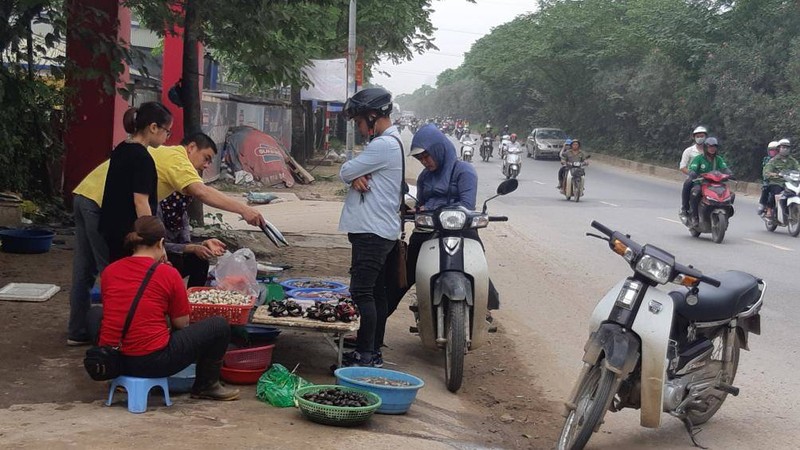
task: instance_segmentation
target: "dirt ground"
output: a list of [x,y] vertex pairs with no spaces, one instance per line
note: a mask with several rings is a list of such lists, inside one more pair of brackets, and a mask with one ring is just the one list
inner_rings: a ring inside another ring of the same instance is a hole
[[[407,333],[412,317],[402,305],[388,325],[387,368],[412,367],[427,374],[427,385],[409,414],[402,416],[383,416],[363,428],[372,443],[382,442],[381,435],[403,436],[432,444],[439,442],[445,448],[551,448],[561,422],[558,404],[543,400],[540,388],[515,355],[514,344],[504,332],[502,320],[497,334],[492,334],[488,345],[467,355],[464,388],[455,396],[443,389],[443,363],[441,355],[424,351],[417,338]],[[91,381],[82,368],[83,347],[67,347],[65,343],[72,261],[72,228],[60,228],[50,253],[35,255],[0,254],[0,287],[10,282],[54,283],[62,290],[48,301],[42,303],[0,302],[0,410],[0,446],[44,447],[53,433],[68,435],[78,447],[91,447],[103,443],[92,440],[90,431],[73,435],[80,426],[72,418],[46,436],[30,431],[31,424],[57,424],[61,413],[90,403],[92,412],[104,416],[99,400],[108,394],[105,385]],[[270,261],[294,266],[283,276],[347,277],[350,253],[341,236],[292,236],[293,241],[305,243],[279,252],[266,248],[255,252]],[[332,354],[317,334],[287,330],[278,337],[274,360],[290,368],[300,364],[298,373],[316,383],[333,383],[334,379],[328,372]],[[185,415],[204,417],[223,411],[238,417],[259,411],[259,418],[241,417],[242,427],[267,421],[284,427],[302,422],[298,415],[263,406],[254,396],[255,386],[242,386],[242,400],[224,405],[211,405],[181,397]],[[300,186],[292,191],[302,198],[320,200],[336,200],[341,183],[321,181],[310,186]],[[305,426],[310,433],[330,433],[336,440],[319,448],[341,448],[350,436],[346,431]],[[251,447],[256,443],[245,434],[232,442],[233,447]],[[285,436],[287,449],[320,442],[300,439],[294,441]],[[241,243],[255,245],[256,238],[241,232]],[[160,425],[151,420],[139,435]],[[152,414],[175,414],[162,407]],[[198,437],[187,436],[182,442],[187,446]]]

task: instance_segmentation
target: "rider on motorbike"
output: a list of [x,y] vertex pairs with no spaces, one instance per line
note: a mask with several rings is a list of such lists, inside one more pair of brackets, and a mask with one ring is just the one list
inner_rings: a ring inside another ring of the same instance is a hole
[[[422,163],[424,167],[417,178],[417,207],[421,210],[434,210],[443,206],[462,206],[470,210],[475,210],[477,193],[477,173],[472,165],[457,159],[454,145],[446,136],[434,127],[426,125],[419,130],[412,141],[410,154]],[[405,294],[415,281],[417,259],[423,243],[430,239],[431,230],[415,228],[410,237],[407,253],[407,272],[408,288],[389,294],[389,315],[395,310]],[[490,279],[488,309],[499,309],[499,296]],[[480,241],[477,230],[473,229],[465,233],[464,237]]]
[[[581,150],[581,145],[580,140],[576,138],[576,139],[569,140],[571,146],[567,150],[562,152],[561,157],[561,166],[558,172],[558,184],[557,188],[564,194],[564,178],[570,164],[577,161],[581,161],[585,159],[585,155]],[[588,166],[588,161],[584,163]]]
[[780,175],[781,172],[795,170],[800,170],[800,163],[790,155],[791,147],[791,142],[787,139],[781,139],[778,143],[778,154],[767,163],[763,169],[763,176],[768,184],[768,203],[766,211],[766,216],[771,216],[775,206],[775,195],[779,194],[783,191],[785,181]]
[[767,156],[764,156],[762,160],[762,185],[761,194],[759,202],[759,206],[757,212],[758,215],[762,215],[766,209],[766,206],[769,200],[769,183],[766,177],[763,177],[763,170],[767,163],[778,154],[778,141],[770,141],[767,148],[768,152]]
[[504,125],[503,130],[501,135],[508,135],[509,133],[509,125],[505,124],[507,125]]
[[[679,169],[683,174],[688,176],[689,172],[689,165],[695,158],[703,153],[703,144],[708,134],[708,130],[702,126],[698,126],[693,130],[692,135],[693,144],[683,151],[679,165]],[[679,217],[687,217],[688,213],[689,201],[691,189],[694,184],[692,179],[687,177],[682,188],[681,204],[681,208],[679,212]]]
[[701,185],[700,175],[714,171],[718,171],[728,175],[732,174],[725,161],[722,157],[717,154],[719,145],[718,140],[714,137],[709,137],[704,139],[703,148],[703,153],[692,160],[688,167],[688,174],[689,178],[693,183],[690,193],[690,210],[693,226],[697,226],[699,222],[698,209],[700,199]]
[[513,132],[510,136],[510,140],[512,144],[516,143],[517,139],[517,135],[514,133]]

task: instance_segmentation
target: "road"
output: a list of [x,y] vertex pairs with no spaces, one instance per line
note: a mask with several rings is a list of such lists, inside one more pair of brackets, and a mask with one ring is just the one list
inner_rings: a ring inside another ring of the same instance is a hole
[[[736,210],[723,244],[714,244],[708,235],[693,239],[678,219],[680,185],[596,163],[587,168],[586,194],[579,203],[568,202],[555,190],[558,162],[524,159],[518,191],[491,202],[489,212],[510,216],[508,224],[496,224],[483,232],[494,280],[501,291],[503,307],[496,315],[506,332],[515,337],[517,354],[553,401],[565,399],[578,372],[584,342],[588,335],[588,318],[596,303],[610,287],[631,272],[625,262],[608,250],[605,243],[584,237],[594,219],[614,229],[625,231],[638,241],[652,243],[674,254],[677,261],[694,266],[708,274],[731,269],[746,271],[764,279],[768,286],[762,317],[763,336],[751,336],[750,352],[743,351],[735,384],[742,389],[739,397],[729,397],[720,412],[703,429],[698,443],[715,448],[761,448],[768,438],[770,448],[797,448],[800,444],[800,384],[795,380],[799,369],[796,325],[799,321],[797,288],[792,285],[800,243],[783,229],[770,234],[756,214],[756,199],[738,195]],[[639,427],[638,411],[629,410],[607,415],[605,424],[590,442],[590,448],[693,448],[681,423],[665,414],[659,431]],[[473,162],[479,176],[478,201],[491,196],[503,178],[497,156],[488,162]]]

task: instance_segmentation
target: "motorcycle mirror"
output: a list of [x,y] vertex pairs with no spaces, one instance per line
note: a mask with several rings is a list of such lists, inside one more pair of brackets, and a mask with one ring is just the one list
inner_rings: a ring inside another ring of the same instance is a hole
[[517,189],[519,184],[517,179],[509,179],[502,182],[498,187],[496,191],[497,195],[505,195],[515,191]]

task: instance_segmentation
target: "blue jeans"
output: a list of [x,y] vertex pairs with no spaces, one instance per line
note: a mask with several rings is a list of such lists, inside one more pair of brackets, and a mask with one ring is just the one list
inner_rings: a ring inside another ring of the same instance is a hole
[[90,291],[94,285],[96,278],[108,264],[108,249],[105,240],[98,231],[100,208],[93,200],[77,194],[73,201],[73,208],[75,224],[75,245],[73,257],[73,264],[72,285],[70,293],[70,314],[68,328],[68,338],[75,340],[88,340],[88,335],[86,315],[91,305],[90,298]]
[[353,300],[359,308],[361,316],[361,322],[357,335],[356,350],[369,360],[368,356],[379,350],[383,343],[388,312],[388,304],[385,274],[385,268],[387,257],[395,244],[396,240],[388,240],[372,233],[349,233],[348,238],[352,246],[350,291]]

